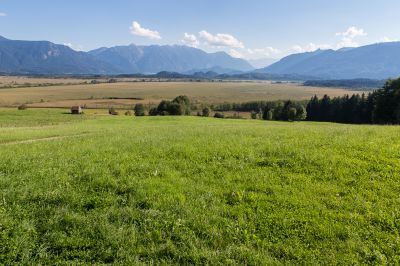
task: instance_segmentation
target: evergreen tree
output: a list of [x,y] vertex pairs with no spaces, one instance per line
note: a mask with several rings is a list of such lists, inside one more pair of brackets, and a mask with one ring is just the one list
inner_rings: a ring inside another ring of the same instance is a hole
[[316,95],[312,97],[310,101],[307,105],[306,109],[307,115],[307,120],[312,121],[319,121],[319,100],[317,96]]
[[361,94],[346,95],[342,97],[338,97],[331,99],[326,94],[320,101],[317,96],[312,97],[308,104],[306,109],[307,113],[307,120],[312,121],[321,121],[347,123],[355,123],[359,124],[363,123],[400,124],[400,78],[395,80],[388,80],[383,88],[367,95],[363,93]]
[[400,78],[395,80],[388,80],[382,90],[379,90],[374,93],[374,102],[375,104],[373,112],[373,123],[390,124],[400,124]]

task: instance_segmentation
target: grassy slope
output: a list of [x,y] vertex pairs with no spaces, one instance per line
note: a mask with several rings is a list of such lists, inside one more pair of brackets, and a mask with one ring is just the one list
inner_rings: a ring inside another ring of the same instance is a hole
[[[61,111],[31,110],[27,112],[0,111],[0,185],[0,262],[40,263],[122,263],[126,264],[149,263],[255,264],[278,263],[308,264],[313,263],[399,263],[400,255],[399,231],[400,227],[400,152],[399,127],[360,126],[308,123],[290,123],[208,119],[193,117],[90,117],[86,119],[62,115]],[[17,112],[19,121],[26,121],[28,126],[10,128],[11,123],[7,117],[13,117]],[[38,128],[32,120],[47,121]],[[38,138],[42,140],[22,143],[15,142]],[[42,139],[56,136],[60,139]]]

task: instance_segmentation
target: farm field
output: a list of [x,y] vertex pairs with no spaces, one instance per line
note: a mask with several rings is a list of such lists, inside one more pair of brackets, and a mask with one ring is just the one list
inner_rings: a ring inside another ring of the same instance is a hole
[[52,77],[46,78],[38,77],[16,76],[0,76],[0,88],[26,87],[33,86],[40,86],[63,85],[69,85],[85,83],[90,83],[90,79],[65,78],[50,78]]
[[[400,128],[395,126],[373,126],[302,122],[273,122],[192,117],[146,117],[106,116],[93,110],[82,116],[67,115],[65,109],[29,109],[24,111],[2,108],[0,114],[0,264],[20,264],[101,265],[110,263],[119,264],[208,264],[212,265],[319,264],[400,264]],[[89,88],[88,94],[78,94],[81,98],[96,91]],[[132,97],[130,90],[119,89]],[[171,96],[181,93],[176,91]]]
[[9,88],[0,89],[0,106],[16,106],[22,104],[27,104],[31,107],[70,107],[74,105],[85,105],[89,108],[107,108],[111,106],[121,108],[125,108],[137,103],[152,104],[157,104],[163,99],[172,99],[179,95],[186,95],[191,98],[194,103],[204,103],[211,104],[215,103],[234,102],[285,100],[289,99],[294,100],[308,100],[315,95],[322,96],[325,94],[332,96],[341,96],[354,93],[354,91],[339,89],[312,87],[307,87],[296,84],[276,84],[269,82],[248,82],[244,81],[232,82],[128,82],[92,84],[58,85],[43,87]]

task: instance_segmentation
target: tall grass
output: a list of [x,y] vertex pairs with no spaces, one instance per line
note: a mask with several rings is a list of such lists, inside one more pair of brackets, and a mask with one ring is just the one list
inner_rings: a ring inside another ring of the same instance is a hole
[[[215,264],[219,265],[308,264],[395,264],[400,262],[399,236],[400,202],[400,127],[357,126],[323,123],[291,123],[242,120],[226,120],[196,117],[94,117],[90,119],[68,118],[55,109],[52,115],[34,110],[18,120],[35,120],[24,127],[12,127],[13,110],[0,112],[0,121],[4,126],[0,131],[0,264]],[[40,117],[51,124],[42,125]],[[59,136],[56,140],[47,137]],[[6,137],[15,135],[19,138]]]

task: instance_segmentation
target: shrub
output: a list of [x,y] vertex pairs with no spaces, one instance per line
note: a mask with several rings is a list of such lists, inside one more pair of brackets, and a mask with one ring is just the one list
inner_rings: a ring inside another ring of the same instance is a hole
[[171,102],[174,102],[185,105],[186,106],[190,106],[190,101],[188,97],[186,96],[182,96],[182,95],[177,97]]
[[182,115],[186,115],[187,113],[187,111],[185,105],[182,104],[177,102],[172,102],[168,105],[167,112],[171,115],[175,115],[177,116]]
[[132,116],[132,112],[129,110],[125,112],[125,116]]
[[157,116],[158,114],[157,108],[155,107],[151,108],[149,111],[149,115],[152,116]]
[[166,115],[164,114],[168,113],[169,106],[171,103],[171,102],[166,100],[162,100],[159,104],[157,108],[157,114],[160,115]]
[[170,114],[166,111],[163,111],[159,113],[159,115],[163,116],[167,116]]
[[25,104],[20,105],[18,106],[18,110],[26,110],[27,109],[27,105]]
[[190,102],[187,96],[177,96],[173,101],[169,101],[165,100],[161,101],[157,108],[157,115],[190,115],[191,111],[191,107]]
[[135,105],[134,110],[135,116],[145,116],[145,109],[143,104],[139,103]]
[[258,117],[258,113],[253,111],[252,113],[251,111],[251,118],[253,119],[257,119]]
[[224,118],[225,117],[223,113],[216,112],[214,115],[214,118]]
[[206,107],[204,108],[203,108],[202,112],[202,116],[205,117],[209,117],[211,111],[210,108]]
[[243,119],[243,117],[238,113],[236,112],[231,115],[227,116],[225,116],[225,118],[234,119]]
[[112,115],[118,115],[119,113],[112,107],[110,108],[109,109],[109,114]]
[[182,113],[177,115],[190,115],[191,113],[191,104],[189,98],[186,96],[182,95],[177,97],[171,102],[180,105],[180,111]]

